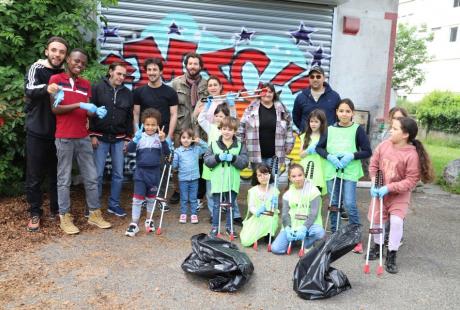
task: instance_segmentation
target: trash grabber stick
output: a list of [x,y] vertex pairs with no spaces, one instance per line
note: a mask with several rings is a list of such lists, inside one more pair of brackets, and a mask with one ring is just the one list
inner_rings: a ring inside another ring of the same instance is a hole
[[339,168],[336,169],[336,174],[334,178],[332,187],[332,191],[330,195],[330,199],[328,209],[325,225],[325,232],[327,229],[327,227],[331,210],[332,208],[333,210],[332,203],[334,196],[335,190],[335,186],[337,178]]
[[[310,197],[313,184],[314,164],[314,162],[313,161],[309,161],[307,165],[306,177],[307,176],[308,177],[308,181],[309,185],[308,188],[307,207],[309,206],[310,202]],[[299,257],[302,257],[304,254],[304,247],[305,239],[306,238],[302,239],[301,249],[299,251]]]
[[159,235],[161,234],[162,222],[163,222],[164,210],[165,210],[164,205],[166,205],[167,201],[166,199],[168,191],[171,173],[172,167],[173,154],[175,153],[171,152],[170,155],[170,160],[168,163],[168,172],[166,185],[164,197],[162,198],[158,198],[157,196],[157,200],[159,201],[161,208],[161,213],[159,226],[157,229],[156,234]]
[[[159,196],[165,173],[167,168],[167,164],[166,163],[163,167],[163,168],[159,184],[154,201],[151,213],[150,212],[149,222],[151,222],[153,218],[153,216],[155,209],[157,201],[156,197],[157,198]],[[150,227],[150,226],[146,228],[147,232],[151,232],[152,231]]]
[[[265,206],[269,189],[270,179],[269,179],[265,188],[265,193],[263,201],[263,206]],[[258,249],[258,239],[256,239],[253,245],[253,248],[256,252]],[[260,232],[260,226],[262,225],[259,225],[257,231],[257,235],[255,236],[259,236]]]
[[[227,162],[229,189],[229,202],[230,222],[230,240],[233,241],[234,239],[234,234],[233,217],[233,213],[232,194],[232,183],[231,166],[230,162]],[[228,216],[228,211],[227,214]]]
[[[369,273],[370,273],[369,259],[371,243],[372,234],[372,230],[374,223],[374,216],[375,206],[377,198],[376,197],[372,197],[371,216],[369,233],[368,238],[368,244],[366,254],[366,259],[364,269],[364,273],[368,274]],[[377,187],[379,183],[378,179],[379,171],[377,171],[377,173],[376,177],[374,181],[375,186]]]
[[[274,190],[273,191],[275,192],[277,188],[278,184],[279,163],[279,161],[278,156],[274,156],[273,158],[272,165],[272,169],[274,169],[274,187],[273,185]],[[271,209],[272,215],[271,225],[269,233],[269,240],[267,248],[267,252],[271,252],[272,234],[274,222],[274,218],[275,210],[273,203],[271,201]]]
[[[383,233],[384,235],[383,228],[383,197],[379,197],[380,202],[379,209],[380,214],[379,215],[379,219],[380,223],[379,226],[380,238],[379,251],[380,249],[379,258],[379,265],[377,270],[377,274],[378,276],[382,274],[383,274],[382,258],[383,252]],[[382,170],[377,172],[381,172],[377,174],[379,188],[383,186],[383,174]]]
[[218,230],[217,237],[221,238],[222,237],[220,229],[221,223],[222,206],[223,202],[223,187],[225,171],[225,166],[223,161],[222,163],[222,167],[223,171],[222,172],[221,183],[221,187],[219,203],[219,209],[218,226]]
[[339,192],[338,209],[337,216],[336,227],[336,231],[338,230],[341,217],[341,209],[343,206],[342,199],[343,181],[344,174],[344,170],[342,167],[341,172],[341,174]]

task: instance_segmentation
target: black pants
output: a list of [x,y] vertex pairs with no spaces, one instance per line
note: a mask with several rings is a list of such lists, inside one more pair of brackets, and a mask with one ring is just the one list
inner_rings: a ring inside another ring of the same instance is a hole
[[57,163],[56,148],[53,140],[49,140],[41,139],[27,134],[26,139],[26,158],[27,162],[26,171],[26,181],[25,188],[27,201],[30,206],[29,211],[32,216],[40,216],[43,214],[42,205],[43,200],[42,185],[46,176],[48,176],[48,193],[50,201],[50,212],[58,214],[57,185]]
[[200,174],[198,191],[197,198],[202,200],[206,195],[206,180],[201,177],[201,176],[203,172],[203,168],[204,160],[202,156],[201,156],[199,160],[199,170]]

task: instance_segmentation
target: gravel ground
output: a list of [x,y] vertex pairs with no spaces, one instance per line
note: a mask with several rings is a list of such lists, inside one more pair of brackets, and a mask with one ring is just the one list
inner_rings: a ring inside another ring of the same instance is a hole
[[[335,267],[345,272],[351,283],[352,289],[328,300],[308,301],[298,298],[292,288],[292,274],[298,259],[297,255],[277,256],[267,252],[265,244],[259,245],[258,253],[251,248],[244,249],[256,266],[252,279],[237,293],[214,293],[208,289],[206,280],[185,274],[179,266],[191,251],[190,237],[195,234],[209,231],[207,211],[201,210],[201,223],[180,225],[177,221],[179,216],[178,206],[173,206],[172,211],[166,214],[163,235],[148,235],[142,230],[134,239],[123,236],[130,218],[120,219],[110,215],[105,216],[115,225],[111,230],[101,230],[87,225],[82,215],[84,201],[81,187],[72,191],[73,209],[82,232],[76,236],[65,236],[60,232],[56,221],[45,220],[41,233],[31,234],[24,231],[26,202],[21,198],[0,201],[1,222],[0,255],[0,309],[122,309],[129,308],[168,309],[297,309],[310,306],[320,309],[454,309],[456,301],[460,296],[459,282],[460,258],[459,252],[460,242],[456,234],[459,218],[459,196],[445,194],[434,186],[415,194],[405,227],[405,243],[397,254],[400,271],[396,276],[385,273],[380,278],[375,275],[376,263],[371,264],[372,275],[365,275],[362,271],[364,260],[362,256],[351,253],[334,263]],[[362,219],[368,203],[368,189],[358,189],[358,200]],[[131,189],[127,185],[122,195],[124,204],[129,205]],[[240,196],[240,206],[245,209],[244,197]]]

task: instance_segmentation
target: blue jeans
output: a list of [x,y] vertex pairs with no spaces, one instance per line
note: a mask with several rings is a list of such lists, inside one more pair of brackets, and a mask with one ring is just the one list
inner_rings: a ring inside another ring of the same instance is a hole
[[[313,224],[307,232],[306,236],[304,240],[304,248],[310,248],[316,240],[318,240],[324,237],[325,233],[324,229],[321,225]],[[272,252],[275,254],[286,254],[289,243],[287,238],[286,233],[283,229],[278,235],[274,241],[272,245]],[[292,242],[297,242],[296,240]]]
[[[212,221],[212,225],[213,227],[217,227],[219,223],[218,221],[219,219],[219,213],[220,197],[221,193],[214,193],[213,196],[213,206]],[[236,199],[237,193],[231,190],[232,208],[233,213],[232,218],[235,218],[236,204]],[[231,225],[231,217],[229,212],[227,212],[226,215],[226,228],[230,229]],[[222,197],[223,201],[228,202],[229,200],[229,194],[230,193],[226,192],[222,194]]]
[[[211,217],[212,219],[214,204],[213,195],[211,191],[211,182],[210,180],[206,180],[206,190],[207,206]],[[241,216],[239,208],[237,201],[235,201],[233,213],[236,219],[237,218],[241,218]]]
[[191,214],[196,216],[197,212],[197,207],[198,205],[197,198],[199,179],[188,181],[179,181],[180,199],[180,204],[181,214],[187,214],[187,204],[190,203],[191,209]]
[[99,198],[101,198],[102,192],[102,187],[105,164],[106,164],[107,154],[110,153],[111,157],[111,164],[112,168],[111,171],[112,175],[111,182],[111,189],[108,207],[120,206],[120,196],[122,188],[124,165],[124,152],[123,154],[124,141],[122,140],[115,143],[108,143],[99,140],[99,145],[94,151],[94,160],[97,172],[98,188]]
[[[343,180],[342,191],[342,204],[348,214],[349,218],[349,224],[360,224],[359,212],[356,205],[356,190],[357,182],[347,180]],[[340,178],[337,178],[332,199],[332,206],[338,206],[339,195],[340,187]],[[330,212],[331,226],[331,231],[334,232],[336,231],[337,219],[337,212]],[[330,200],[334,180],[327,181],[327,187]]]

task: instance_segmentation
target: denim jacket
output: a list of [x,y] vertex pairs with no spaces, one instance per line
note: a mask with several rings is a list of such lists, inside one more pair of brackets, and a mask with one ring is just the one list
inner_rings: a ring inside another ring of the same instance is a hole
[[192,145],[187,148],[181,146],[175,150],[173,161],[172,165],[173,169],[178,169],[179,173],[178,174],[179,181],[190,181],[198,179],[200,176],[199,165],[198,161],[200,156],[205,153],[208,147],[207,143],[205,141],[201,140],[199,144]]

